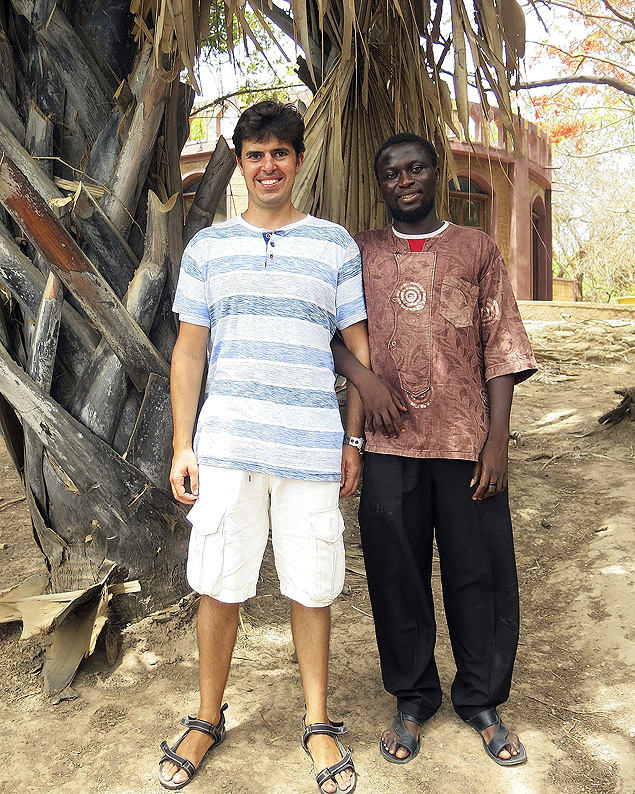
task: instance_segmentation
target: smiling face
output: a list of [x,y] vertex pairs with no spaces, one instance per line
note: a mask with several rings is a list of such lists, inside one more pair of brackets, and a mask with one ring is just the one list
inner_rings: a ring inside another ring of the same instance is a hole
[[303,159],[303,154],[297,155],[291,143],[282,141],[272,136],[263,141],[244,140],[241,156],[237,161],[246,183],[250,205],[268,211],[279,211],[291,203],[291,192]]
[[385,202],[392,215],[396,229],[404,233],[424,233],[431,230],[426,227],[435,225],[438,221],[435,208],[436,191],[440,176],[440,169],[432,164],[429,155],[423,147],[417,143],[408,142],[396,144],[387,148],[378,161],[377,166],[378,183]]

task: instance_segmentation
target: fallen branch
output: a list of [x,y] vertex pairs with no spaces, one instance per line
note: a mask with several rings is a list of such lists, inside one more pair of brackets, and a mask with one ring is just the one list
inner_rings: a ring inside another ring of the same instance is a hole
[[0,503],[0,510],[2,510],[8,507],[25,501],[27,497],[23,496],[9,501]]
[[620,423],[627,415],[630,415],[631,421],[635,421],[635,388],[625,388],[615,390],[615,393],[622,396],[623,398],[617,407],[599,417],[598,422],[607,425]]
[[373,616],[369,613],[353,605],[350,606],[355,610],[368,617],[372,618]]
[[586,712],[553,703],[549,703],[529,695],[525,695],[525,697],[545,706],[548,708],[553,709],[566,711],[570,713],[586,717],[602,716],[606,717],[607,716],[606,712]]

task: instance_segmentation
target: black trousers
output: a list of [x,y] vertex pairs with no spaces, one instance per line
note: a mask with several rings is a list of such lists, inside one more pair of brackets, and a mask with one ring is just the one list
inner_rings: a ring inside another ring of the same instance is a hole
[[508,699],[518,640],[519,615],[518,587],[507,491],[482,501],[473,501],[470,484],[474,463],[462,460],[424,459],[366,453],[359,519],[384,687],[397,698],[398,709],[422,721],[433,715],[441,704],[441,690],[434,654],[436,630],[431,583],[433,535],[437,540],[445,611],[457,672],[450,692],[454,709],[465,720]]

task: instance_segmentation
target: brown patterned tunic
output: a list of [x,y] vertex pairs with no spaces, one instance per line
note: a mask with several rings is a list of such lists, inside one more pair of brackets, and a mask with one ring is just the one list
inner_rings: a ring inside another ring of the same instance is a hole
[[516,383],[525,380],[538,369],[517,306],[501,254],[492,239],[481,231],[450,224],[441,234],[426,240],[422,253],[411,253],[408,241],[395,236],[391,227],[361,233],[355,238],[361,250],[368,317],[372,369],[385,381],[402,392],[409,406],[406,432],[395,439],[376,434],[368,436],[368,451],[422,458],[445,458],[477,460],[488,434],[489,416],[486,381],[497,376],[515,374]]

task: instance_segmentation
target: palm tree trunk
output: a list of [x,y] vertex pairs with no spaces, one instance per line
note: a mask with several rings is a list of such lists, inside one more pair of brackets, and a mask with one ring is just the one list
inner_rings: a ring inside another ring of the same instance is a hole
[[188,116],[194,93],[177,79],[180,69],[155,58],[150,45],[132,38],[138,27],[127,2],[53,2],[49,0],[11,0],[0,7],[0,285],[10,298],[0,303],[0,426],[12,459],[22,474],[37,541],[47,561],[52,592],[86,589],[103,580],[139,579],[142,591],[115,600],[121,618],[137,617],[174,602],[186,592],[184,572],[188,527],[183,509],[170,497],[168,477],[170,457],[169,357],[178,330],[170,308],[183,244],[213,209],[233,170],[232,156],[223,140],[185,236],[178,155],[189,132]]

